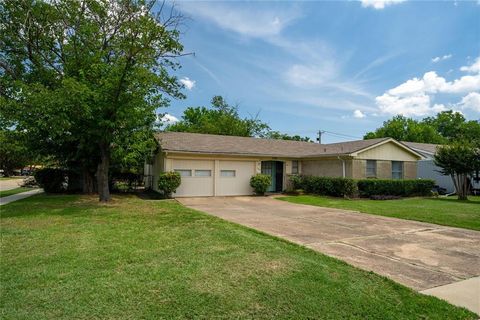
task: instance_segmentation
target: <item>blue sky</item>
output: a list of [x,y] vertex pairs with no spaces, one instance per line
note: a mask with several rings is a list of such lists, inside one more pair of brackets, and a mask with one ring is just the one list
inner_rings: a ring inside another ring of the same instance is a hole
[[186,52],[195,52],[194,56],[181,57],[179,61],[183,67],[177,73],[184,83],[187,99],[173,102],[165,111],[179,119],[187,106],[208,106],[213,95],[223,95],[231,104],[238,104],[242,116],[257,115],[274,129],[291,134],[314,137],[319,129],[343,134],[350,137],[324,135],[324,142],[333,142],[362,137],[364,133],[380,126],[383,121],[399,114],[421,118],[449,108],[463,113],[469,119],[480,119],[480,1],[438,1],[365,0],[359,1],[274,2],[268,1],[230,2],[176,1],[176,8],[188,18],[182,28],[182,41]]

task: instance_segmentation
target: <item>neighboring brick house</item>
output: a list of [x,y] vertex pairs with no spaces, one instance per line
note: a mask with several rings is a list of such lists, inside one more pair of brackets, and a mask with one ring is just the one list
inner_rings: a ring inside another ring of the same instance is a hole
[[156,190],[159,173],[167,171],[178,171],[182,177],[182,184],[174,196],[224,196],[253,194],[249,184],[250,177],[258,172],[272,175],[272,184],[268,191],[277,192],[285,190],[289,175],[296,174],[336,177],[402,179],[414,179],[417,175],[417,161],[423,157],[418,152],[391,138],[372,139],[329,144],[230,136],[188,133],[164,132],[156,136],[160,146],[151,164],[147,164],[145,168],[146,175],[151,177],[146,184]]

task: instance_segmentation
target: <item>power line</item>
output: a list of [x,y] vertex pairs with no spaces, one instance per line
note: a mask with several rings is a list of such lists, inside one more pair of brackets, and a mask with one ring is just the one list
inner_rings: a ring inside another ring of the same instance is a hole
[[322,131],[325,133],[333,135],[347,137],[347,138],[362,139],[361,137],[349,135],[348,134],[344,134],[335,132],[327,131]]
[[[298,134],[313,133],[317,133],[318,135],[318,129],[305,129],[303,130],[280,130],[282,131],[289,134]],[[359,139],[363,139],[362,137],[354,136],[341,133],[328,131],[324,130],[320,130],[324,133],[328,133],[343,136],[351,138]]]
[[351,141],[352,139],[352,138],[336,135],[328,133],[324,133],[327,135],[331,137],[333,137],[337,139],[340,139],[344,141]]

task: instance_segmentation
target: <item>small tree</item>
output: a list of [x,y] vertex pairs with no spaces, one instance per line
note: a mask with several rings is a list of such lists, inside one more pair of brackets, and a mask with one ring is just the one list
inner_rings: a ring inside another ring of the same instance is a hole
[[467,200],[468,190],[469,192],[468,176],[476,170],[480,170],[480,152],[477,148],[468,143],[462,142],[457,142],[457,143],[440,147],[434,157],[434,161],[436,165],[443,169],[440,171],[445,175],[451,175],[459,200]]
[[165,197],[170,198],[172,197],[172,193],[176,191],[176,189],[180,186],[181,182],[181,177],[179,173],[175,172],[171,171],[173,172],[167,172],[161,173],[159,178],[158,185],[159,190],[163,193]]
[[257,174],[253,176],[252,176],[250,180],[250,185],[254,190],[257,195],[264,195],[271,183],[271,176],[263,174]]

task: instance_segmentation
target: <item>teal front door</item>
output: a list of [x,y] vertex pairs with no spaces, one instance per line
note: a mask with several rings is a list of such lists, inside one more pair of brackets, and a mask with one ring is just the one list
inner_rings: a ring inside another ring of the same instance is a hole
[[270,175],[271,177],[271,183],[267,190],[267,192],[275,192],[276,190],[276,165],[274,161],[263,161],[261,164],[261,173],[266,175]]

